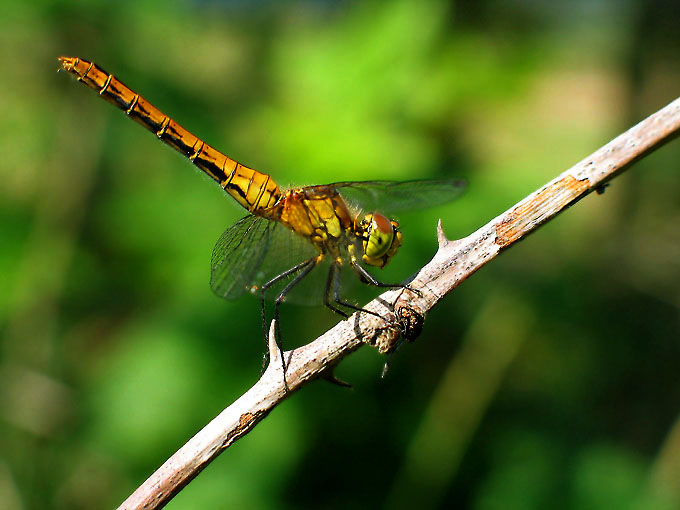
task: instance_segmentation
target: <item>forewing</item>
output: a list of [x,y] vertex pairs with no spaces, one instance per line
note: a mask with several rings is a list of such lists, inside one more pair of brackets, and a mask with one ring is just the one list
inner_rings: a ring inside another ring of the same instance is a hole
[[[216,294],[227,299],[236,299],[246,291],[260,286],[280,274],[304,261],[316,256],[320,253],[309,240],[289,230],[283,224],[253,215],[248,215],[227,229],[218,241],[213,251],[212,262],[211,287]],[[287,300],[303,304],[319,304],[322,300],[323,284],[319,293],[303,281],[300,285],[308,291],[301,292],[296,288]],[[295,274],[283,279],[266,294],[269,299],[275,297],[277,293]]]
[[235,299],[242,295],[253,283],[258,269],[269,249],[272,228],[276,225],[265,218],[252,215],[248,215],[229,227],[222,235],[214,247],[211,262],[211,287],[217,295],[226,299]]
[[455,199],[462,194],[465,188],[465,181],[458,179],[435,179],[431,180],[391,181],[374,181],[342,182],[331,184],[346,200],[366,211],[378,211],[386,213],[420,209],[442,205]]

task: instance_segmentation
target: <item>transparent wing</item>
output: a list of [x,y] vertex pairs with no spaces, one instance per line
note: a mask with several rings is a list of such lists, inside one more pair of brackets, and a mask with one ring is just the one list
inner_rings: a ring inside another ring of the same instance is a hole
[[[218,241],[213,251],[211,266],[211,286],[216,294],[227,299],[236,299],[248,290],[255,289],[276,276],[302,262],[318,255],[320,251],[307,239],[294,233],[278,222],[254,215],[248,215],[227,229]],[[342,182],[321,186],[312,186],[321,192],[336,188],[346,200],[366,210],[377,210],[386,213],[437,206],[450,201],[461,195],[466,183],[460,180],[444,179],[438,180]],[[301,281],[287,297],[286,301],[302,304],[319,304],[323,301],[328,265],[323,263]],[[271,299],[295,274],[274,285],[267,295]]]
[[268,251],[272,230],[275,224],[265,218],[252,215],[248,215],[229,227],[222,235],[214,247],[211,262],[211,287],[218,296],[228,299],[235,299],[239,297],[252,285],[259,267]]
[[[243,293],[259,286],[303,261],[318,255],[319,251],[310,241],[294,233],[281,224],[256,215],[248,215],[227,229],[217,242],[212,255],[211,287],[216,294],[227,299],[239,298]],[[309,288],[309,292],[292,292],[289,301],[304,304],[319,304],[323,300],[323,284],[318,292],[313,288]],[[273,298],[276,294],[276,290],[282,288],[293,275],[268,291],[267,298]],[[317,268],[305,280],[317,272]]]
[[339,182],[327,185],[334,188],[348,201],[367,211],[375,210],[386,213],[420,209],[442,205],[459,197],[465,189],[466,185],[465,181],[458,179],[439,179],[437,180],[380,181]]

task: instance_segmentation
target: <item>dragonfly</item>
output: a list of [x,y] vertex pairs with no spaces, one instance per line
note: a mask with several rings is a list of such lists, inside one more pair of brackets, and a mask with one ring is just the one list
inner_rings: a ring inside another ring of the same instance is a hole
[[[408,288],[408,285],[383,283],[373,276],[364,266],[385,267],[403,244],[398,222],[384,214],[440,205],[455,199],[464,188],[464,181],[455,179],[397,181],[350,181],[283,189],[278,186],[271,176],[248,167],[230,158],[190,132],[98,65],[82,58],[62,56],[58,59],[62,70],[72,73],[76,78],[183,155],[215,181],[249,213],[228,228],[216,243],[211,260],[211,288],[217,295],[227,299],[237,299],[247,292],[259,293],[263,326],[266,339],[267,329],[265,300],[273,299],[275,323],[279,340],[279,306],[285,301],[323,305],[347,319],[350,310],[380,315],[364,309],[343,298],[343,267],[350,267],[363,283],[377,287]],[[325,282],[307,278],[314,269],[326,264]]]

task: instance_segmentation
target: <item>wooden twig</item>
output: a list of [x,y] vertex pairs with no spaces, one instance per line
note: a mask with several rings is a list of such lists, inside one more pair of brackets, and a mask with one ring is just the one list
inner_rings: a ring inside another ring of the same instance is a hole
[[[409,285],[413,290],[392,290],[384,293],[364,307],[380,314],[383,319],[365,313],[354,315],[309,344],[281,354],[275,343],[273,322],[269,339],[270,365],[254,386],[228,407],[191,439],[142,484],[119,508],[124,509],[161,508],[226,448],[249,431],[285,398],[311,380],[321,377],[331,377],[333,368],[339,361],[365,343],[373,344],[383,354],[395,349],[401,333],[418,335],[419,321],[440,299],[501,252],[594,190],[602,190],[605,183],[639,159],[647,155],[680,133],[680,102],[679,98],[619,136],[466,238],[454,241],[447,240],[439,222],[438,229],[439,248],[432,261],[420,270]],[[413,323],[404,323],[404,317],[416,318]],[[286,364],[285,381],[283,371],[282,354]]]

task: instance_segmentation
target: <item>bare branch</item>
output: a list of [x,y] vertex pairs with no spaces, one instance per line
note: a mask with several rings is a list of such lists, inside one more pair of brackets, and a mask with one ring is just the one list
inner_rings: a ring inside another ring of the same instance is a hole
[[[364,307],[379,313],[384,319],[368,314],[355,314],[309,344],[294,350],[281,353],[276,345],[273,322],[269,338],[270,363],[266,371],[254,386],[221,413],[172,456],[121,505],[121,509],[161,508],[226,448],[249,431],[286,397],[313,379],[332,375],[333,367],[342,359],[365,343],[376,346],[382,354],[394,350],[401,333],[417,335],[419,324],[413,326],[404,322],[404,317],[422,317],[445,295],[498,254],[592,191],[601,189],[605,182],[680,133],[680,98],[666,107],[647,118],[565,172],[466,238],[450,242],[445,236],[440,222],[438,226],[439,249],[431,262],[420,270],[409,285],[413,290],[390,290]],[[282,355],[286,365],[284,381]]]

